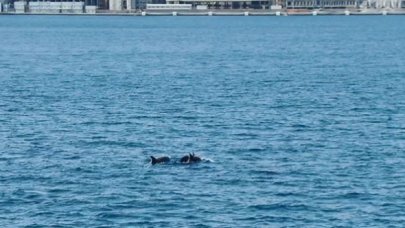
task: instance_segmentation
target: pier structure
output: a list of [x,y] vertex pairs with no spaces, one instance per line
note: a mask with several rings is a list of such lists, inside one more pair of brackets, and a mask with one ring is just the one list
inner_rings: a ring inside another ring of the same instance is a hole
[[[185,0],[181,1],[177,0],[166,0],[167,4],[191,4],[193,8],[212,9],[271,9],[271,6],[278,5],[279,1],[277,0],[257,1],[235,0]],[[202,6],[207,6],[205,7],[200,7]]]
[[165,10],[172,15],[243,15],[247,16],[252,15],[274,15],[278,16],[283,15],[325,15],[332,14],[337,15],[341,14],[346,15],[358,14],[363,15],[368,14],[397,15],[405,13],[405,0],[17,0],[0,0],[0,12],[5,13],[15,13],[19,14],[23,13],[40,14],[79,14],[83,13],[94,14],[113,14],[117,15],[130,14],[138,14],[143,16],[150,15],[163,15]]
[[272,10],[291,9],[303,10],[320,9],[356,9],[361,8],[384,9],[392,9],[405,8],[405,0],[269,0],[265,1],[261,0],[257,1],[251,0],[250,1],[244,0],[166,0],[166,4],[191,4],[193,9],[222,9],[268,9]]

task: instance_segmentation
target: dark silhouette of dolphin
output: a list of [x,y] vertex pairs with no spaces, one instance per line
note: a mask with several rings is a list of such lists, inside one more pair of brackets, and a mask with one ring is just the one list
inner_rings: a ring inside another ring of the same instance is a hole
[[194,154],[195,153],[191,154],[190,152],[189,156],[190,154],[189,163],[194,163],[203,161],[202,160],[202,159]]
[[189,159],[189,155],[184,155],[186,156],[183,156],[180,160],[181,163],[188,163]]
[[202,159],[194,154],[195,153],[189,153],[189,155],[187,155],[183,156],[180,160],[181,163],[196,163],[202,161]]
[[154,156],[150,156],[151,158],[151,164],[153,165],[161,163],[165,163],[170,161],[170,158],[166,156],[155,158]]

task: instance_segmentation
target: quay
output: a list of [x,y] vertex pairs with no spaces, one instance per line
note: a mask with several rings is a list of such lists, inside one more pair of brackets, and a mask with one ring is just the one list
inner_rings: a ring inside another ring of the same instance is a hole
[[336,11],[298,11],[300,12],[292,11],[267,11],[251,10],[249,11],[182,11],[158,11],[160,12],[153,11],[131,12],[108,12],[82,13],[34,13],[27,12],[27,13],[4,12],[0,13],[0,15],[22,15],[48,15],[83,16],[340,16],[360,16],[381,15],[385,16],[389,15],[393,16],[397,15],[401,15],[405,16],[405,10],[391,11],[350,11],[344,10]]
[[221,0],[217,2],[213,0],[186,0],[182,1],[174,0],[68,0],[54,0],[50,1],[26,0],[21,1],[9,0],[0,0],[0,15],[86,15],[119,16],[312,16],[343,15],[347,16],[354,15],[405,15],[405,0],[295,0],[279,0],[257,1],[233,0]]

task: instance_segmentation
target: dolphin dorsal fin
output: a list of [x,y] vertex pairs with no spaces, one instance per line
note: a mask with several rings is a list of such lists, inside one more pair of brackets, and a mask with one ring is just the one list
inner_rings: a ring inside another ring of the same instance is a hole
[[152,165],[155,164],[156,164],[157,160],[154,156],[149,156],[151,157],[151,161]]

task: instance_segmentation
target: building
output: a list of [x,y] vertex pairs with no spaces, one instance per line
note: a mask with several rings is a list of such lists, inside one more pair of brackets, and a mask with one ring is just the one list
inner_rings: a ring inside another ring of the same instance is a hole
[[[308,9],[333,9],[362,8],[385,9],[392,9],[405,8],[405,0],[269,0],[265,1],[261,0],[257,1],[237,0],[166,0],[166,4],[191,4],[193,9],[201,8],[200,6],[205,6],[202,8],[212,9],[270,9],[279,10],[281,5],[282,8],[289,9],[303,10]],[[157,2],[147,2],[150,3],[159,3]]]
[[351,8],[355,8],[359,6],[359,2],[356,0],[286,0],[286,3],[285,8],[290,9],[319,9],[321,8],[326,9],[330,9],[334,8],[336,9]]
[[202,5],[207,6],[207,9],[270,9],[272,5],[279,5],[279,4],[278,0],[257,1],[235,0],[219,0],[221,1],[213,0],[186,0],[182,1],[176,0],[167,0],[168,5],[169,4],[190,4],[195,8]]
[[0,0],[0,12],[4,12],[8,11],[9,7],[9,6],[11,2],[10,0]]
[[141,10],[146,9],[146,5],[149,4],[164,4],[167,2],[164,0],[107,0],[108,2],[108,9],[111,10],[115,11],[128,10],[135,10],[139,9]]
[[4,12],[10,10],[14,12],[49,13],[75,13],[86,12],[86,6],[91,11],[101,10],[115,12],[133,12],[139,10],[146,10],[148,4],[169,4],[178,5],[180,4],[191,5],[192,9],[201,10],[213,10],[217,9],[224,10],[241,10],[248,9],[281,10],[282,8],[290,10],[332,9],[360,8],[383,9],[392,9],[405,8],[405,0],[260,0],[256,1],[248,0],[22,0],[18,1],[14,0],[0,0],[0,4]]
[[[85,7],[84,2],[80,1],[79,2],[73,1],[59,1],[55,2],[47,1],[30,1],[28,3],[26,11],[32,13],[39,13],[37,14],[48,13],[54,14],[61,13],[73,13],[75,14],[84,13],[84,9]],[[17,12],[16,2],[15,1],[14,6]]]
[[402,0],[366,0],[362,3],[364,4],[369,8],[374,8],[378,9],[385,8],[401,8],[403,5],[404,0],[400,1]]

